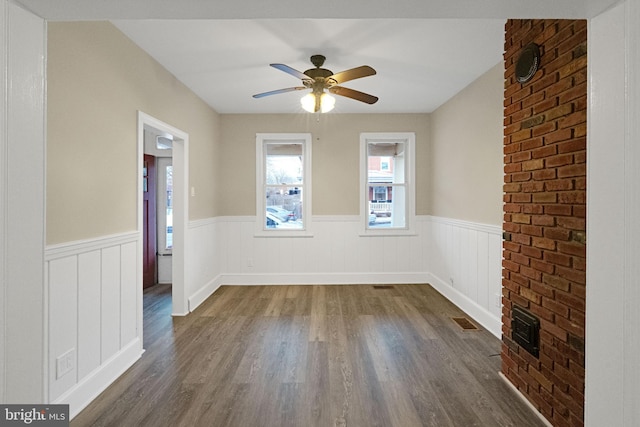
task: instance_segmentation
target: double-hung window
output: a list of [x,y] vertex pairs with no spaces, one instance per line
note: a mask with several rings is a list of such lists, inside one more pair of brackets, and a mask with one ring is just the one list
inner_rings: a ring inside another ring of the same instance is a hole
[[311,226],[311,134],[273,134],[261,133],[256,135],[256,190],[257,198],[256,202],[257,214],[256,233],[261,235],[298,236],[309,235]]
[[415,210],[415,170],[414,163],[415,133],[363,133],[360,137],[360,196],[362,233],[368,235],[412,234],[414,230]]

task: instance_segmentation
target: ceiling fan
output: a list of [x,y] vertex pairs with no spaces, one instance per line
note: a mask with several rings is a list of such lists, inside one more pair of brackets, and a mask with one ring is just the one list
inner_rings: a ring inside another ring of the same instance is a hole
[[319,111],[326,112],[332,109],[336,100],[324,91],[346,97],[372,105],[378,101],[378,97],[355,90],[340,86],[344,82],[377,74],[375,70],[369,66],[365,65],[336,73],[322,67],[326,58],[322,55],[314,55],[309,58],[315,67],[307,70],[303,73],[284,64],[274,63],[271,66],[301,79],[303,86],[299,86],[275,90],[254,95],[254,99],[282,93],[307,89],[312,89],[311,93],[302,98],[301,102],[304,109],[310,112],[315,112]]

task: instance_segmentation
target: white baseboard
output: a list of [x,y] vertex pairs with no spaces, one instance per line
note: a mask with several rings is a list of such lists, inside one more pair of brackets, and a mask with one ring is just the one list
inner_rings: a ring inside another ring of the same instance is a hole
[[218,280],[219,284],[238,285],[293,285],[297,284],[304,285],[312,285],[317,284],[321,285],[356,284],[390,284],[397,283],[418,284],[427,282],[427,277],[426,273],[411,272],[409,273],[301,273],[279,274],[261,273],[263,274],[225,274],[220,276]]
[[218,289],[221,285],[335,285],[342,284],[346,285],[359,284],[390,284],[399,283],[416,284],[427,283],[427,275],[423,273],[338,273],[334,274],[328,273],[302,273],[298,274],[231,274],[221,275],[210,281],[188,298],[189,312],[193,311]]
[[517,387],[510,382],[502,372],[498,372],[499,377],[512,389],[515,393],[535,414],[543,423],[546,427],[554,427],[538,410],[521,392]]
[[139,359],[144,351],[140,339],[136,338],[116,354],[53,402],[55,404],[70,404],[70,419],[72,419],[78,414],[101,393]]
[[479,323],[486,329],[499,339],[502,339],[502,326],[501,319],[496,317],[468,297],[451,286],[441,279],[430,273],[429,272],[427,282],[431,284],[436,290]]
[[192,312],[210,296],[221,286],[219,275],[218,277],[210,281],[188,298],[188,308],[189,312]]

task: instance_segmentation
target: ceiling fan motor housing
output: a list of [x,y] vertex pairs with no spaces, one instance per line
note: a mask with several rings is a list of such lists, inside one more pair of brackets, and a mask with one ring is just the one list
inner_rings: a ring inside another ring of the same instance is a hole
[[317,68],[321,68],[324,63],[326,59],[326,57],[322,55],[316,54],[317,55],[312,55],[310,58],[311,63]]
[[349,98],[370,104],[374,104],[378,101],[377,97],[355,90],[343,87],[339,85],[345,82],[369,76],[375,75],[376,71],[369,66],[365,65],[340,72],[335,74],[330,70],[321,68],[325,61],[325,56],[321,55],[312,55],[310,59],[315,68],[308,69],[303,73],[287,65],[279,63],[272,63],[271,66],[275,68],[299,78],[302,82],[303,86],[292,87],[261,93],[252,96],[255,98],[260,98],[265,96],[305,89],[311,89],[316,98],[316,112],[318,109],[318,103],[320,98],[326,90],[331,93]]

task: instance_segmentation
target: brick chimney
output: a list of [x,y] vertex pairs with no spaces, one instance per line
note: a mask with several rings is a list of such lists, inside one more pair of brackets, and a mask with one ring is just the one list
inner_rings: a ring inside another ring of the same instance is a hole
[[[503,322],[502,372],[554,426],[580,426],[584,424],[586,232],[587,21],[582,20],[509,20],[505,26],[504,166]],[[534,42],[539,50],[539,68],[530,80],[522,83],[516,79],[516,65],[523,49]],[[537,357],[514,337],[527,326],[513,320],[513,312],[521,310],[538,320],[538,336],[531,335],[539,349]]]

